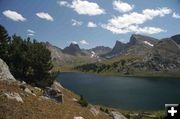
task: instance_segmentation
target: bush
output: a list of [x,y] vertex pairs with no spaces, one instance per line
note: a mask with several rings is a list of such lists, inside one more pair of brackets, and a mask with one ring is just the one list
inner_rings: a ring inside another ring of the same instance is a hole
[[109,114],[109,110],[107,109],[106,108],[105,113]]
[[80,97],[80,100],[77,102],[83,107],[87,107],[88,105],[88,103],[83,96],[82,94]]

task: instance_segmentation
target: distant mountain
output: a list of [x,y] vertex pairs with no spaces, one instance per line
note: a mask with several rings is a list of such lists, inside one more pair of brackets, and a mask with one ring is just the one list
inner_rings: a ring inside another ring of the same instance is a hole
[[118,41],[117,41],[115,46],[110,53],[107,54],[106,57],[112,55],[114,56],[109,59],[99,63],[86,64],[81,66],[75,67],[79,70],[84,71],[86,72],[91,71],[98,73],[115,73],[125,75],[142,75],[146,76],[149,75],[154,76],[152,75],[165,76],[180,76],[180,50],[179,39],[179,35],[174,36],[170,38],[165,38],[160,40],[145,36],[139,35],[132,35],[129,42],[125,44]]
[[74,57],[68,54],[63,53],[63,50],[62,49],[55,46],[54,46],[48,42],[44,43],[44,44],[51,53],[51,57],[54,65],[60,65],[61,67],[61,65],[73,62]]
[[127,44],[123,43],[119,41],[116,41],[116,43],[110,54],[115,55],[123,53],[127,48]]
[[102,46],[97,46],[97,47],[87,50],[89,51],[93,51],[95,54],[100,55],[106,54],[110,52],[112,49],[108,47]]
[[83,53],[78,44],[71,43],[68,47],[65,47],[62,51],[65,53],[72,55],[85,55],[85,53]]
[[179,46],[180,44],[180,34],[176,35],[171,37]]
[[116,41],[116,43],[111,52],[106,54],[105,57],[107,58],[111,58],[121,55],[137,55],[142,56],[148,52],[158,41],[157,39],[147,36],[145,36],[137,34],[133,34],[130,38],[129,42],[127,43],[123,43],[119,41]]
[[88,50],[80,49],[80,47],[76,44],[71,44],[67,47],[63,49],[57,47],[47,42],[45,43],[43,43],[51,53],[51,55],[54,66],[65,66],[70,65],[74,66],[82,64],[95,62],[100,61],[103,59],[99,57],[99,56],[94,53],[93,53]]
[[180,71],[180,48],[176,42],[171,38],[166,38],[161,40],[148,52],[148,53],[144,58],[145,63],[146,61],[146,65],[151,66],[148,68],[152,68],[157,71],[165,70],[168,71]]
[[130,39],[129,43],[126,43],[130,46],[135,45],[144,45],[151,46],[152,47],[156,42],[157,44],[157,39],[147,36],[137,34],[133,34]]

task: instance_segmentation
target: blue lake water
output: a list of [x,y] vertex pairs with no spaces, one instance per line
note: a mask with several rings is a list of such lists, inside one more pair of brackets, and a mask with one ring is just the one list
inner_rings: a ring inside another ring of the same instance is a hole
[[102,76],[90,74],[76,73],[72,72],[68,72],[66,73],[60,73],[57,80],[66,88],[80,95],[83,95],[90,103],[95,104],[118,108],[130,110],[145,110],[143,111],[152,110],[163,110],[164,108],[164,104],[171,103],[169,104],[180,103],[180,78],[147,78],[129,77],[107,76]]

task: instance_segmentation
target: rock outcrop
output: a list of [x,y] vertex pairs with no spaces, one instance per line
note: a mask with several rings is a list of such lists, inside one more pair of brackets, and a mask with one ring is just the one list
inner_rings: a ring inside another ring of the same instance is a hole
[[59,90],[55,89],[54,89],[50,87],[46,87],[44,90],[43,96],[44,94],[44,96],[54,100],[58,102],[64,103],[63,102],[63,96],[62,92],[58,89]]
[[0,60],[0,80],[10,80],[15,81],[15,79],[12,75],[9,70],[9,68],[5,62],[1,59]]
[[23,100],[19,94],[15,92],[6,92],[8,93],[4,93],[4,94],[8,99],[15,100],[18,102],[24,103],[23,102]]
[[114,119],[128,119],[120,113],[118,112],[112,111],[111,113],[110,111],[110,116]]

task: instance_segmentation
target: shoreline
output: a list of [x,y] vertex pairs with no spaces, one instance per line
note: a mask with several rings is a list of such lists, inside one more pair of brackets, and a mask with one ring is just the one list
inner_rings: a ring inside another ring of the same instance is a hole
[[[160,73],[159,73],[152,75],[150,75],[154,73],[150,73],[146,75],[141,75],[137,74],[131,75],[126,75],[118,73],[109,73],[105,72],[103,73],[89,72],[85,72],[77,70],[64,70],[59,72],[60,73],[70,72],[79,73],[90,74],[102,76],[106,76],[110,77],[113,76],[124,77],[128,77],[143,78],[171,78],[169,77],[174,78],[180,78],[180,75],[172,75],[174,74],[168,75],[160,75]],[[161,74],[163,74],[162,72]]]

